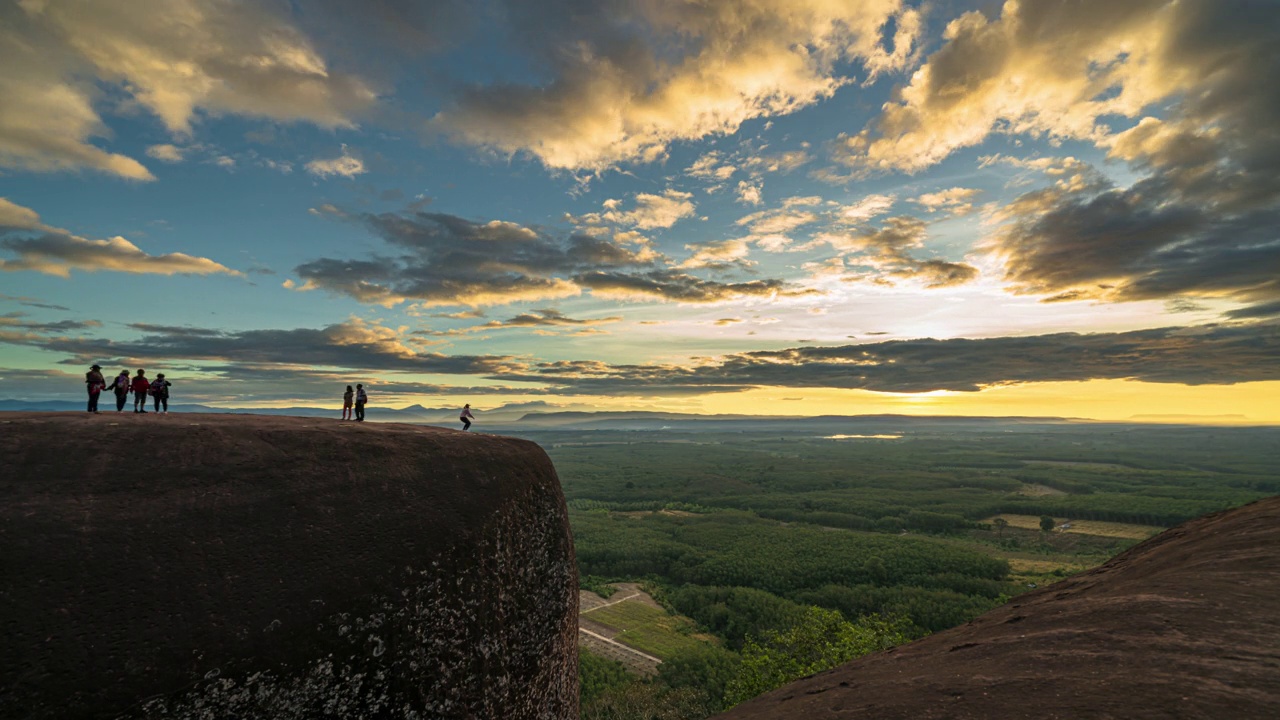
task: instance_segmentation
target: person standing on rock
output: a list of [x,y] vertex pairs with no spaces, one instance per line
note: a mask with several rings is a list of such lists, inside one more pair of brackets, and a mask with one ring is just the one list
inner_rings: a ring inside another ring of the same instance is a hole
[[88,395],[87,412],[97,414],[99,397],[101,393],[106,387],[105,379],[100,371],[101,367],[95,363],[86,375],[86,383]]
[[115,378],[109,388],[113,390],[116,398],[117,412],[121,412],[126,404],[131,385],[129,371],[123,370]]
[[165,379],[164,373],[159,373],[154,381],[150,384],[150,391],[154,404],[154,408],[157,413],[167,414],[167,403],[169,396],[169,388],[172,384]]
[[460,420],[463,424],[463,432],[468,431],[472,424],[470,421],[474,416],[471,411],[469,404],[464,404],[459,417]]
[[368,398],[362,384],[357,384],[355,398],[355,421],[365,421],[365,408]]
[[348,385],[343,396],[343,401],[342,420],[348,420],[352,419],[352,412],[354,393],[352,386]]
[[150,387],[150,383],[145,376],[145,369],[138,369],[132,381],[131,389],[134,394],[134,413],[147,414],[146,405],[147,395]]

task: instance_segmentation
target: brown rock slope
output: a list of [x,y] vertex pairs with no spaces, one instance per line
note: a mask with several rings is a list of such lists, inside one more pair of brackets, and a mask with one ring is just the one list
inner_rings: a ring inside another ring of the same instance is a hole
[[552,465],[540,448],[527,441],[422,427],[243,415],[177,415],[0,413],[0,645],[0,718],[177,717],[238,718],[387,717],[577,718],[575,562],[562,493]]
[[1280,496],[1196,519],[1138,545],[1096,569],[1017,598],[966,625],[804,679],[736,707],[720,717],[737,719],[934,718],[1280,718],[1280,501]]

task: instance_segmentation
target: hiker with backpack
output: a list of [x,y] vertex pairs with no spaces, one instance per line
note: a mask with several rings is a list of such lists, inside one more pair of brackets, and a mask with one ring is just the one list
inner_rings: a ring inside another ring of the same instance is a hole
[[367,394],[363,388],[363,384],[357,384],[355,398],[355,421],[365,421],[365,408],[368,398]]
[[131,384],[130,380],[129,371],[123,370],[115,378],[109,388],[113,390],[116,398],[117,412],[121,412],[126,403]]
[[167,414],[167,403],[169,396],[169,388],[172,384],[165,379],[164,373],[158,373],[156,378],[150,385],[150,391],[154,404],[154,408],[157,413]]
[[342,420],[348,420],[352,419],[352,412],[354,393],[352,386],[348,385],[343,396]]
[[98,414],[98,402],[100,394],[106,387],[106,383],[104,378],[100,371],[101,367],[95,363],[86,375],[86,383],[88,395],[87,412]]
[[150,386],[150,382],[145,376],[145,370],[138,369],[132,381],[131,388],[134,395],[134,413],[147,414],[146,403],[147,396]]

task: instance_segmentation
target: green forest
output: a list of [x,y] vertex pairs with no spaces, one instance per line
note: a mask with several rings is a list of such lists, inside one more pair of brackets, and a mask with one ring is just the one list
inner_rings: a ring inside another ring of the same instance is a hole
[[836,439],[799,433],[620,431],[530,432],[553,458],[568,502],[582,586],[607,595],[610,582],[637,581],[670,613],[690,618],[687,631],[715,641],[670,643],[655,677],[632,676],[617,663],[582,652],[582,717],[597,720],[702,718],[803,675],[967,621],[1020,593],[1101,563],[1164,527],[1280,492],[1280,431],[1272,429],[1064,424],[962,432],[902,432],[896,439]]

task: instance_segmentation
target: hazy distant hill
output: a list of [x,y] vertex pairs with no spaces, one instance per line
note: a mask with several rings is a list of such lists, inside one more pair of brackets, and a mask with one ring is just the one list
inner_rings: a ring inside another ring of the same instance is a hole
[[847,416],[825,415],[812,417],[731,415],[706,415],[652,412],[555,412],[551,413],[529,413],[519,418],[519,427],[571,430],[695,431],[794,432],[802,430],[813,432],[881,434],[898,430],[934,427],[950,429],[975,428],[989,429],[995,426],[1026,426],[1075,422],[1071,419],[1052,417],[985,417],[874,415],[853,415]]
[[[539,412],[551,405],[541,401],[500,406],[492,409],[477,408],[477,429],[580,430],[724,432],[805,432],[839,434],[879,434],[935,428],[939,430],[989,430],[999,427],[1006,431],[1082,421],[1055,417],[983,417],[880,415],[825,415],[810,417],[729,414],[707,415],[645,411],[573,411]],[[372,404],[369,409],[368,420],[453,426],[458,424],[458,408],[414,405],[396,409]],[[171,404],[172,412],[239,413],[277,416],[340,417],[340,407],[309,407],[259,408],[215,407],[198,404]],[[83,411],[83,401],[28,401],[0,399],[0,411]]]

